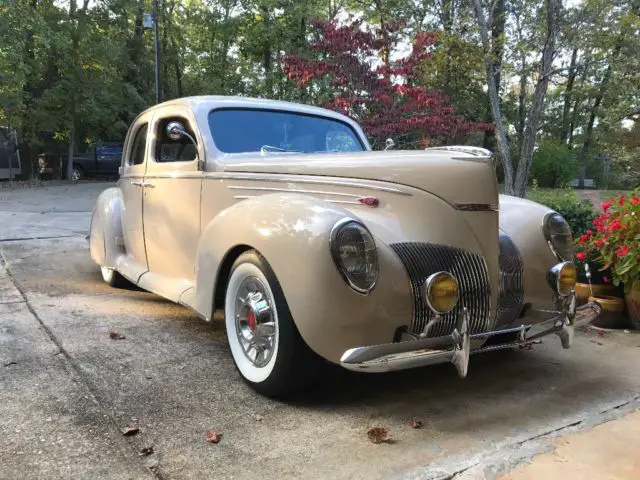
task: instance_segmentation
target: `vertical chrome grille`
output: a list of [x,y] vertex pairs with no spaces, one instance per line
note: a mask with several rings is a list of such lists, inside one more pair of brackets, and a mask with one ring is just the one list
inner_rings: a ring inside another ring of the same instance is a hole
[[500,251],[499,257],[500,279],[498,303],[496,317],[496,327],[508,325],[517,319],[523,306],[524,298],[523,267],[522,260],[518,251],[514,243],[508,235],[500,235],[499,241]]
[[429,332],[428,337],[436,337],[449,334],[453,331],[458,310],[462,306],[467,307],[469,312],[471,333],[479,333],[488,330],[491,298],[488,271],[484,259],[480,256],[458,248],[436,244],[410,242],[393,244],[390,246],[400,258],[409,274],[413,296],[413,319],[408,332],[415,334],[421,333],[434,314],[425,304],[422,298],[421,291],[424,282],[429,275],[439,271],[448,271],[458,279],[460,292],[460,299],[457,307],[451,312],[443,316],[443,320],[432,327]]

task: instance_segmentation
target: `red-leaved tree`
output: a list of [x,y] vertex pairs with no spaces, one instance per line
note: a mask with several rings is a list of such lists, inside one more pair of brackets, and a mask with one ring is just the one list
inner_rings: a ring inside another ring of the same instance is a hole
[[470,122],[456,113],[448,98],[438,91],[430,91],[416,84],[415,78],[420,68],[429,68],[428,64],[433,48],[437,48],[438,32],[422,32],[417,35],[408,56],[390,61],[391,54],[396,51],[400,40],[398,24],[387,24],[384,29],[378,28],[363,29],[362,21],[351,18],[341,26],[335,21],[312,21],[317,34],[311,45],[312,53],[309,58],[293,55],[285,57],[284,70],[290,80],[296,82],[297,88],[306,88],[309,96],[325,107],[346,114],[358,121],[372,141],[374,147],[383,145],[386,138],[392,137],[399,146],[426,146],[459,140],[471,131],[491,129],[493,125]]

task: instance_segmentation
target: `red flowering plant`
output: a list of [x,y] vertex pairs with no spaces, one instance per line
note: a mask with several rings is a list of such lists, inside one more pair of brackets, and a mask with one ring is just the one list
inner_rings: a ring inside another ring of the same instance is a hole
[[622,284],[628,289],[632,288],[633,284],[640,281],[640,187],[629,194],[611,198],[602,203],[602,209],[603,213],[593,220],[593,229],[588,231],[577,239],[577,251],[576,258],[578,262],[593,262],[602,266],[602,270],[607,270],[611,272],[613,282],[616,286]]

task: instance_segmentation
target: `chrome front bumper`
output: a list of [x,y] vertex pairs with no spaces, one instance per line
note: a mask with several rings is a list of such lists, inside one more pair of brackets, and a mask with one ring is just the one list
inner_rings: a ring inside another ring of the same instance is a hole
[[[433,338],[429,338],[353,348],[345,351],[340,360],[341,365],[349,370],[371,372],[382,372],[412,368],[449,362],[455,366],[460,377],[466,378],[470,354],[516,347],[554,333],[558,335],[564,348],[570,348],[575,328],[589,323],[601,313],[602,309],[597,303],[590,302],[575,309],[575,298],[572,303],[562,311],[546,312],[540,311],[528,312],[528,315],[542,320],[539,323],[508,328],[500,330],[470,335],[469,330],[469,319],[465,308],[459,316],[456,327],[450,335]],[[503,343],[499,343],[472,349],[470,344],[476,340],[484,343],[489,337],[517,333],[517,340]]]

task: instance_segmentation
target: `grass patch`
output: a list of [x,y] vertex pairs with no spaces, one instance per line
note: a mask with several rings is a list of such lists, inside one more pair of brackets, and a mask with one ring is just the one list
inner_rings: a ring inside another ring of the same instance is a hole
[[617,198],[619,194],[624,194],[626,195],[631,193],[631,191],[629,190],[599,190],[598,193],[599,194],[602,201],[606,200],[612,197]]
[[532,201],[546,205],[549,203],[557,203],[561,201],[578,201],[579,198],[575,190],[570,188],[559,189],[545,188],[536,188],[530,187],[526,193],[525,198]]

